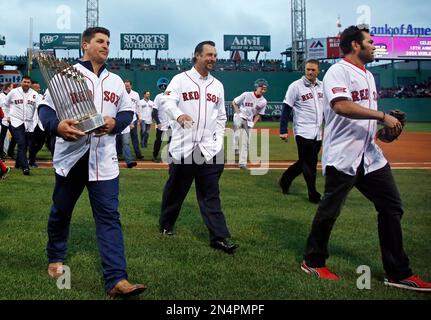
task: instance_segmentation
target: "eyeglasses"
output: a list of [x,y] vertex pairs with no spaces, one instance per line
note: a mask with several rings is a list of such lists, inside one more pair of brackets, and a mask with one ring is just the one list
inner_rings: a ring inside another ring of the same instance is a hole
[[370,25],[369,24],[365,24],[365,23],[363,24],[359,24],[356,26],[359,30],[363,31],[361,30],[368,30],[370,29]]

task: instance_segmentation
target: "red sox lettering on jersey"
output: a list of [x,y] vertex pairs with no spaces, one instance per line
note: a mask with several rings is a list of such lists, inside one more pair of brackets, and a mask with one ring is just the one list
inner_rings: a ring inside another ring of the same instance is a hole
[[16,128],[24,124],[26,132],[33,132],[35,126],[33,122],[34,120],[34,115],[36,112],[36,104],[38,97],[38,93],[32,89],[30,87],[26,93],[23,90],[21,86],[10,91],[6,97],[4,104],[5,106],[5,112],[6,116],[10,118],[11,125]]
[[[85,136],[76,141],[66,141],[59,137],[56,138],[56,143],[53,163],[56,173],[62,176],[67,176],[70,170],[83,155],[89,150],[89,181],[97,181],[110,180],[116,178],[119,173],[118,163],[115,145],[115,135],[104,135],[100,137],[95,137],[93,133],[88,136]],[[105,69],[98,76],[79,63],[74,66],[84,74],[88,87],[92,94],[93,99],[97,112],[103,116],[107,116],[115,118],[118,112],[125,111],[135,111],[134,106],[125,88],[121,78]],[[43,103],[56,110],[48,90]]]
[[350,175],[355,175],[357,170],[363,159],[364,163],[365,174],[375,171],[385,166],[387,162],[381,150],[374,141],[377,127],[377,120],[361,120],[351,119],[336,114],[332,108],[332,102],[336,99],[343,98],[349,100],[358,104],[362,107],[377,110],[378,96],[374,78],[372,73],[363,68],[358,67],[345,60],[343,60],[330,68],[326,74],[324,80],[324,109],[326,125],[325,128],[325,137],[323,147],[322,165],[325,172],[326,166],[333,166],[338,170]]
[[162,106],[167,115],[170,119],[175,120],[184,113],[191,116],[194,122],[192,129],[185,130],[175,121],[171,121],[171,126],[173,131],[169,151],[172,154],[173,158],[178,160],[182,157],[187,158],[198,146],[207,160],[211,159],[221,150],[223,145],[225,125],[227,118],[224,103],[224,89],[222,83],[209,74],[207,77],[202,77],[194,67],[189,71],[184,72],[175,76],[170,83],[164,95],[161,100]]
[[315,84],[313,84],[304,77],[295,81],[288,87],[285,98],[283,102],[293,108],[293,128],[295,136],[298,135],[304,138],[312,140],[315,139],[322,140],[323,107],[323,83],[317,79]]

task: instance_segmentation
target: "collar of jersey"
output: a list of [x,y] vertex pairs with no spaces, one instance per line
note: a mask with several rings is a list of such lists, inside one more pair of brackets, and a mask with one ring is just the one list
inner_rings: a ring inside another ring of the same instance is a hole
[[[90,60],[86,61],[78,60],[78,64],[79,63],[83,66],[90,71],[94,73],[94,71]],[[106,64],[107,63],[103,64],[99,71],[99,74],[97,76],[99,77],[106,68]]]
[[204,77],[193,67],[192,68],[190,71],[191,75],[195,78],[203,81],[207,81],[210,77],[210,73],[208,73],[208,76]]
[[316,81],[314,85],[312,85],[314,84],[305,77],[307,76],[303,76],[302,79],[305,86],[308,87],[319,86],[323,83],[318,79],[316,79]]
[[352,65],[366,73],[367,73],[367,70],[363,67],[357,65],[348,60],[348,59],[345,58],[342,60],[351,65]]

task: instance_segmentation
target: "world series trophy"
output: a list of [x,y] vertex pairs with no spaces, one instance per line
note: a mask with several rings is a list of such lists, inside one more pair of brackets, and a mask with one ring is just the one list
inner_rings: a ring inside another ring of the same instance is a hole
[[58,116],[60,121],[68,119],[79,121],[74,126],[78,129],[88,134],[104,125],[104,120],[101,114],[98,113],[94,104],[91,91],[88,88],[84,75],[77,68],[46,53],[39,52],[36,57],[45,82],[48,88]]

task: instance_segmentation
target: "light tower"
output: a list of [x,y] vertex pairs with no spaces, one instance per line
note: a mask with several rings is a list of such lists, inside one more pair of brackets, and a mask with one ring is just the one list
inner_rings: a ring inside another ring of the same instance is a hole
[[306,7],[305,0],[291,0],[291,10],[292,32],[292,58],[291,58],[293,70],[298,70],[302,69],[302,64],[304,63],[306,52]]
[[86,17],[87,23],[87,28],[91,27],[95,27],[99,25],[99,7],[98,5],[99,1],[97,0],[87,0],[87,19]]

